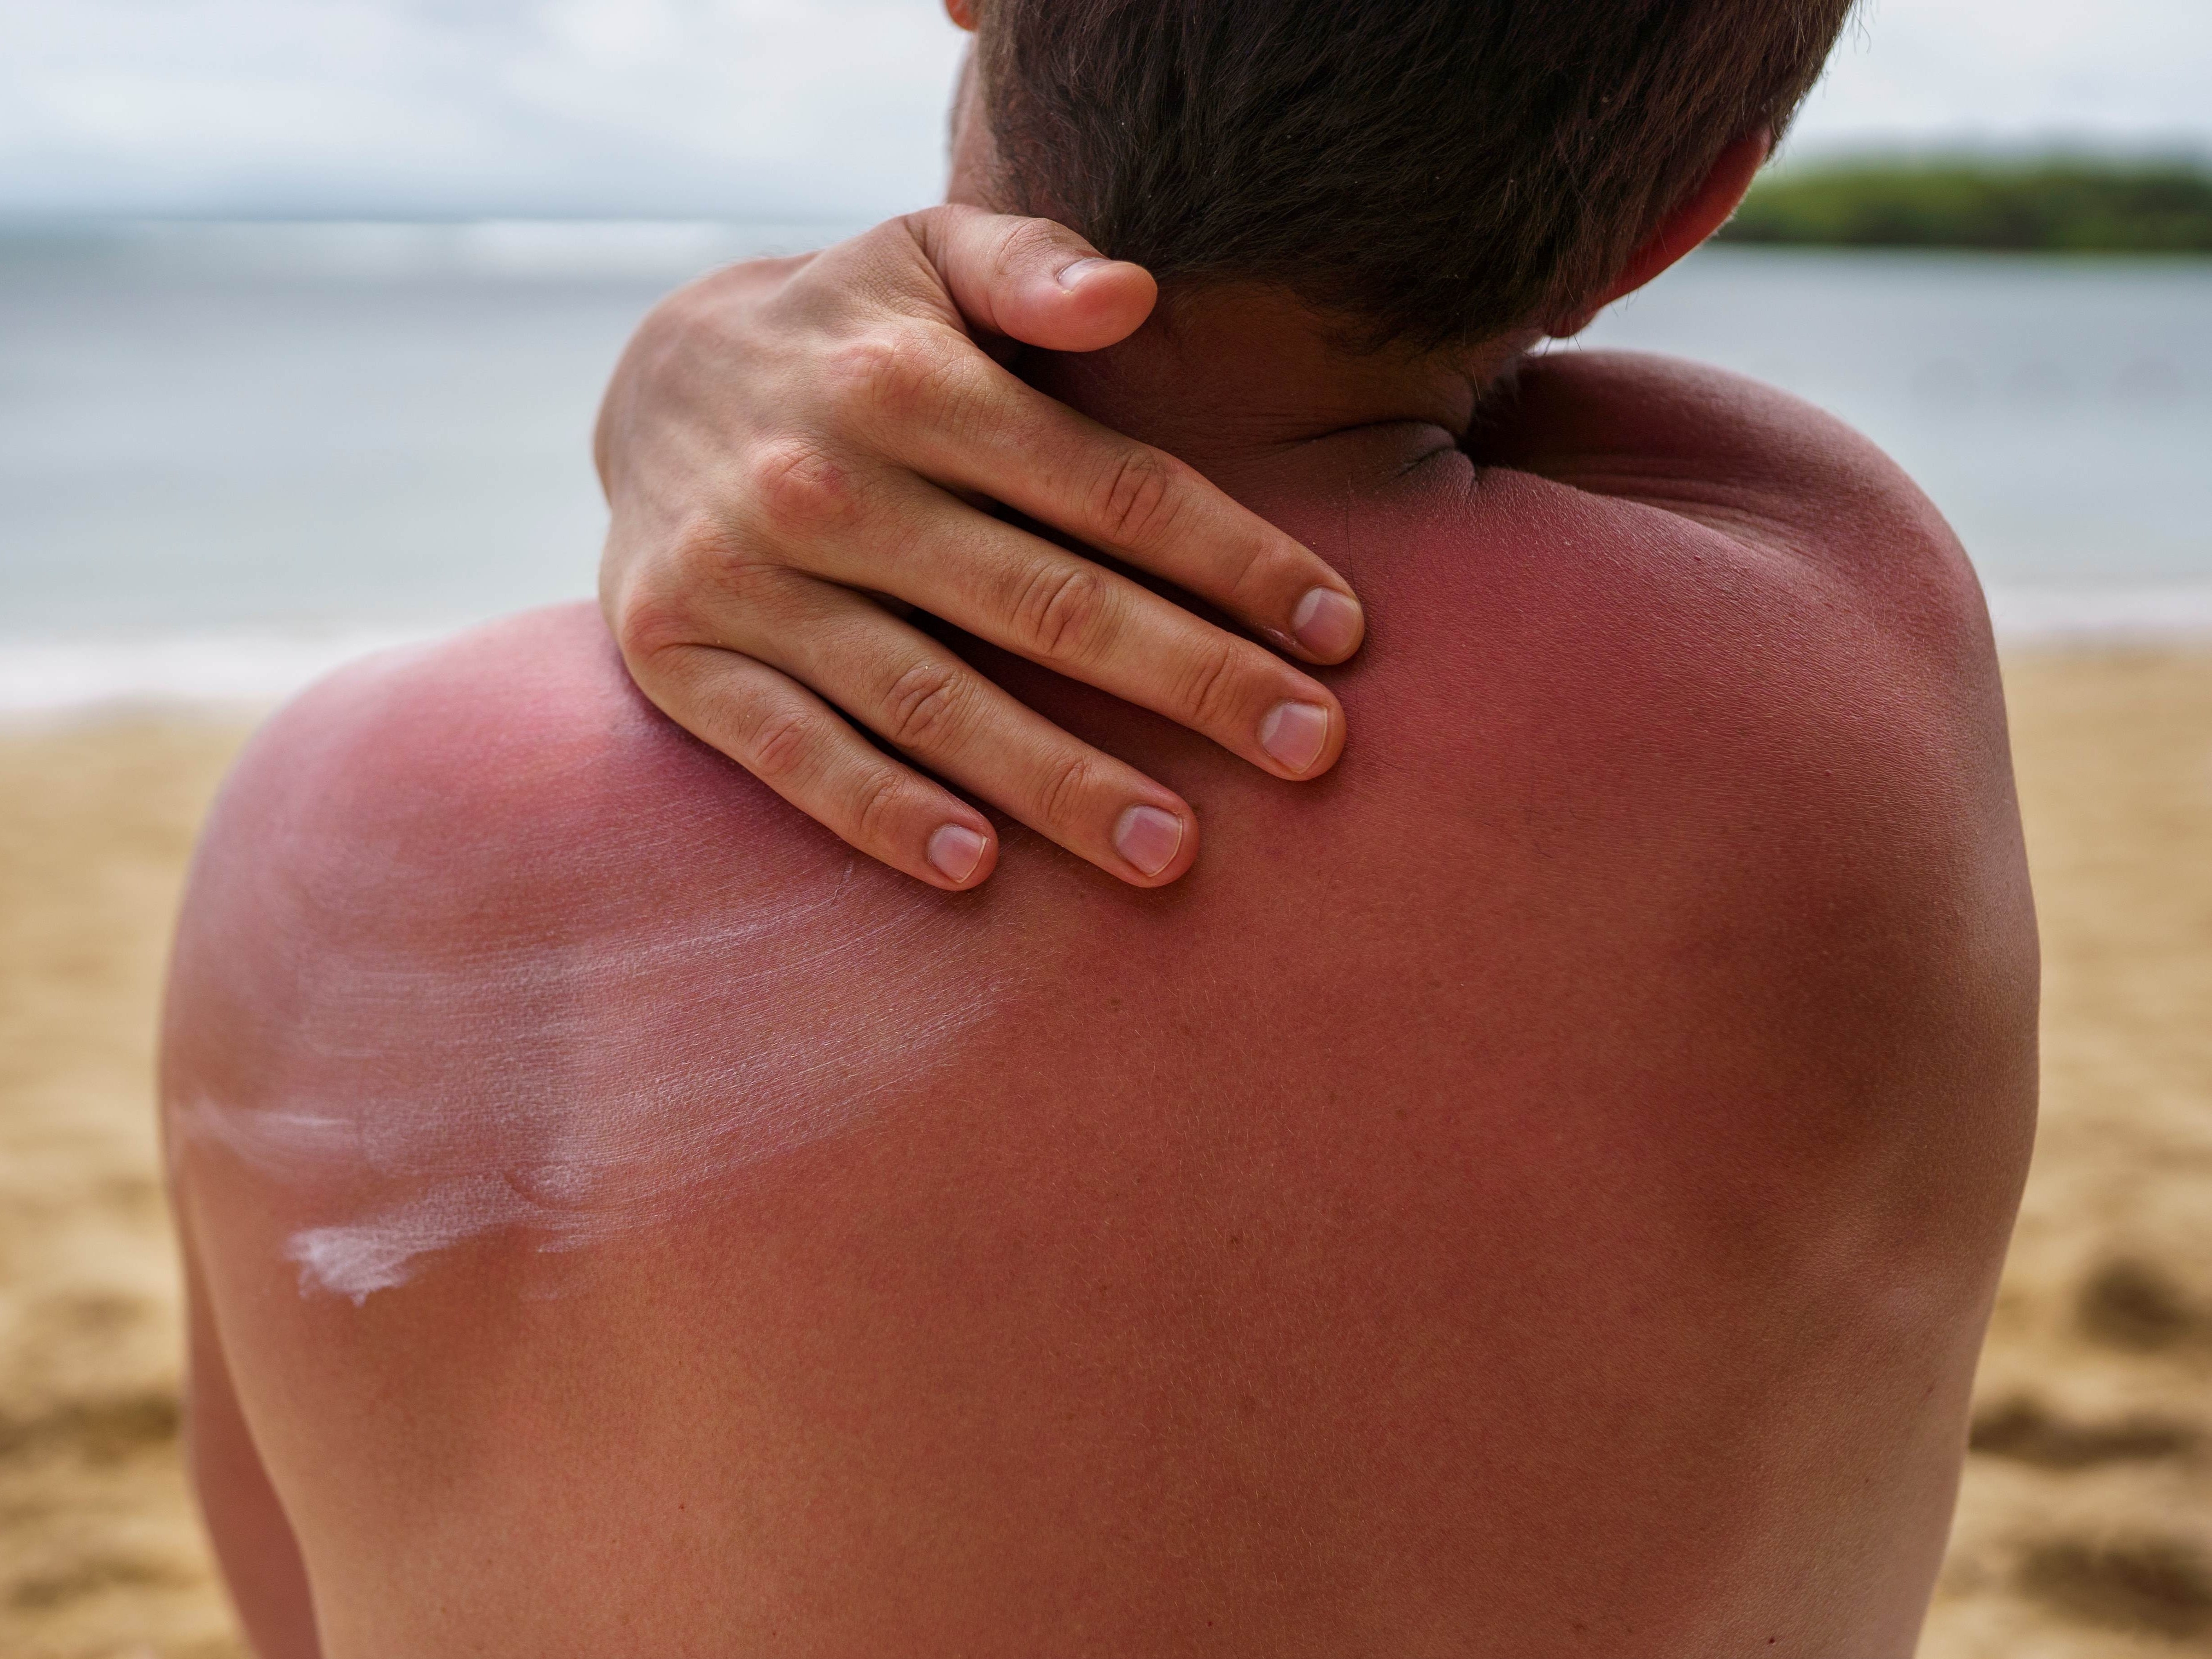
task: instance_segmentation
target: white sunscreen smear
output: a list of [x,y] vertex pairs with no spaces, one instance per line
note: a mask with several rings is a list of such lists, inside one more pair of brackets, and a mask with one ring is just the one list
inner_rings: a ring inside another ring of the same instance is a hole
[[243,760],[203,847],[179,933],[170,1015],[172,1146],[228,1148],[313,1218],[286,1243],[303,1291],[364,1298],[405,1283],[436,1253],[497,1229],[525,1229],[538,1248],[565,1251],[683,1213],[724,1188],[736,1172],[855,1127],[943,1064],[1008,986],[977,966],[976,931],[933,892],[829,844],[726,762],[678,732],[634,692],[594,616],[573,611],[515,619],[441,653],[392,655],[346,672],[280,717]]
[[[494,1229],[526,1229],[541,1249],[566,1250],[678,1215],[742,1169],[858,1126],[892,1092],[933,1071],[1002,988],[934,972],[929,933],[946,922],[924,902],[847,929],[834,895],[756,923],[680,927],[669,940],[543,951],[518,945],[451,973],[321,957],[312,977],[347,981],[343,989],[318,984],[304,1022],[284,1039],[304,1054],[302,1085],[319,1073],[331,1093],[304,1088],[279,1105],[240,1108],[200,1094],[179,1102],[173,1120],[181,1134],[220,1143],[275,1181],[359,1204],[288,1239],[301,1287],[354,1298],[404,1284],[426,1256]],[[898,964],[898,983],[856,992],[854,973],[864,962]]]

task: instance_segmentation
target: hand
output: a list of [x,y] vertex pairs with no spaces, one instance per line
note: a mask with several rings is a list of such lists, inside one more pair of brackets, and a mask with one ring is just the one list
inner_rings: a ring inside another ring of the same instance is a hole
[[1332,766],[1343,744],[1344,714],[1328,690],[1254,641],[1212,626],[1132,580],[991,515],[994,501],[1210,601],[1288,653],[1330,664],[1358,649],[1364,622],[1348,586],[1327,564],[1164,453],[1122,438],[1025,386],[981,345],[1092,350],[1127,337],[1149,315],[1158,291],[1141,268],[1109,260],[1059,225],[951,206],[905,216],[816,255],[742,264],[679,289],[647,316],[619,364],[599,417],[596,455],[613,515],[601,575],[602,605],[633,677],[663,711],[865,853],[941,889],[971,888],[991,874],[998,849],[990,821],[950,791],[868,743],[839,710],[920,764],[1133,885],[1161,886],[1189,868],[1198,840],[1192,809],[1153,780],[1051,725],[902,618],[906,605],[1188,726],[1279,778],[1309,780]]

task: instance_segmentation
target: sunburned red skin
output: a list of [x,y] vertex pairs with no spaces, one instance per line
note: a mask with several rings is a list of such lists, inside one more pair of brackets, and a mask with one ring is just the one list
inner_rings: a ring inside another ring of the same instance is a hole
[[[163,1071],[180,1221],[196,1265],[195,1430],[201,1487],[269,1659],[317,1651],[274,1539],[296,1535],[326,1655],[1416,1655],[1906,1659],[1942,1551],[1968,1389],[2033,1129],[2036,952],[1994,659],[1972,574],[1932,508],[1863,441],[1778,393],[1687,365],[1593,355],[1537,364],[1474,467],[1414,391],[1352,410],[1240,356],[1234,330],[1200,342],[1038,371],[1090,412],[1184,455],[1346,572],[1369,606],[1370,647],[1334,677],[1356,738],[1329,778],[1283,787],[1181,729],[996,656],[991,672],[1055,720],[1188,794],[1208,839],[1182,883],[1139,892],[1008,826],[1000,873],[980,892],[947,896],[860,859],[645,708],[590,612],[550,611],[333,681],[278,717],[242,763],[211,827],[181,931]],[[301,1236],[373,1222],[439,1179],[524,1189],[362,1289],[307,1272]],[[361,1129],[301,1151],[303,1101]]]

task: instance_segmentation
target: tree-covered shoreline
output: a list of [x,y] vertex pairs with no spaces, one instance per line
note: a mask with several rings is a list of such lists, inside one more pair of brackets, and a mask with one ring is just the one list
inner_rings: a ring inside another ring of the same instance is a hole
[[2184,161],[2122,161],[2063,158],[2012,161],[1953,158],[1870,159],[1787,166],[1758,181],[1722,237],[1741,243],[2111,253],[2212,253],[2212,173]]

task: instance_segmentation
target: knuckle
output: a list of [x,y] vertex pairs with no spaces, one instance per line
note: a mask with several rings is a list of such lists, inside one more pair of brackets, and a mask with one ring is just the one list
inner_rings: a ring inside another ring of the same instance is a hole
[[804,769],[812,746],[811,723],[798,710],[783,709],[769,712],[753,727],[743,757],[747,769],[766,783],[791,780]]
[[1267,540],[1255,538],[1238,547],[1227,561],[1224,574],[1227,602],[1239,611],[1261,609],[1269,597],[1287,589],[1301,590],[1316,585],[1319,580],[1291,550]]
[[602,607],[623,660],[634,665],[654,659],[667,650],[696,643],[700,624],[690,599],[696,589],[689,580],[684,547],[678,542],[661,550],[654,562],[602,592]]
[[1031,217],[1014,219],[1006,223],[994,240],[990,262],[994,276],[1003,278],[1018,276],[1039,264],[1051,259],[1058,248],[1057,227],[1048,221]]
[[1031,653],[1050,660],[1066,661],[1094,649],[1109,603],[1106,586],[1100,574],[1088,566],[1047,563],[1032,574],[1016,601],[1013,619],[1018,637],[1024,641]]
[[1230,713],[1237,702],[1242,653],[1233,641],[1224,640],[1203,646],[1189,661],[1177,690],[1177,705],[1182,723],[1197,729],[1215,726]]
[[902,805],[908,794],[903,780],[897,773],[886,769],[875,771],[861,781],[856,792],[852,810],[853,838],[860,843],[885,844],[891,841]]
[[933,267],[940,266],[964,214],[975,210],[941,203],[909,211],[878,224],[855,240],[888,265],[934,277]]
[[629,595],[617,609],[613,627],[617,645],[626,662],[634,665],[655,661],[672,648],[695,643],[698,631],[692,611],[680,599],[667,596],[641,597]]
[[[789,571],[749,554],[743,538],[717,521],[702,519],[687,525],[655,551],[645,567],[615,594],[610,607],[615,639],[626,661],[635,664],[653,660],[677,648],[701,644],[729,645],[728,629],[714,625],[717,613],[728,622],[727,606],[756,617],[773,612],[788,591]],[[726,604],[706,604],[708,595]]]
[[884,697],[882,718],[884,735],[897,747],[911,750],[932,750],[940,746],[961,718],[964,696],[963,678],[957,671],[939,664],[924,663],[913,665],[899,675]]
[[799,440],[781,439],[762,444],[749,455],[744,464],[743,483],[753,514],[773,535],[805,537],[833,526],[850,517],[855,507],[852,485],[843,469],[815,446]]
[[897,421],[919,417],[931,410],[940,392],[947,368],[946,356],[929,331],[915,325],[890,325],[869,330],[837,346],[830,366],[834,399],[848,417]]
[[885,390],[902,374],[900,338],[895,331],[877,327],[856,333],[836,344],[825,360],[825,381],[835,405],[846,412],[871,406],[881,400]]
[[733,573],[746,566],[739,540],[720,521],[702,515],[685,522],[668,540],[650,545],[614,594],[611,610],[616,640],[626,659],[633,662],[653,658],[672,648],[701,642],[708,636],[699,601],[702,595],[727,588]]
[[1177,508],[1178,464],[1152,451],[1137,450],[1121,456],[1103,479],[1099,490],[1098,517],[1106,535],[1120,546],[1141,549],[1159,546],[1171,537]]
[[702,516],[686,522],[669,542],[663,563],[678,594],[720,586],[727,572],[744,562],[740,540],[724,523]]
[[1090,757],[1080,752],[1055,759],[1048,765],[1037,794],[1040,822],[1054,830],[1066,830],[1075,821],[1095,780],[1095,767]]

